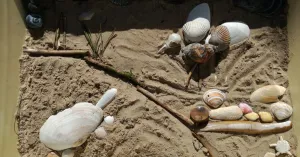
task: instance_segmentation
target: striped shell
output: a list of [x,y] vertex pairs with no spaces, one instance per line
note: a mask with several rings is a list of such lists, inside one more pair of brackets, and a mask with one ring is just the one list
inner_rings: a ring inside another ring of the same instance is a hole
[[279,100],[278,98],[284,94],[286,90],[286,88],[282,86],[276,85],[269,85],[260,88],[256,90],[251,94],[250,99],[251,102],[256,102],[267,103],[278,102]]
[[222,24],[222,26],[228,27],[227,28],[230,34],[230,45],[236,44],[240,42],[244,41],[248,39],[250,35],[250,30],[249,26],[243,23],[239,22],[227,22]]
[[203,96],[203,101],[209,106],[213,108],[217,108],[221,106],[226,99],[226,94],[221,91],[216,89],[213,89],[206,91]]
[[222,51],[228,48],[230,44],[230,34],[228,29],[227,28],[227,27],[220,25],[222,26],[218,26],[212,31],[211,36],[209,41],[209,45],[210,44],[217,46],[217,51]]
[[243,115],[243,113],[241,109],[237,106],[228,106],[230,107],[225,107],[212,110],[209,113],[209,115],[211,119],[220,120],[236,120],[240,119]]
[[289,105],[283,102],[276,102],[278,103],[273,103],[270,107],[270,109],[275,117],[279,120],[283,120],[288,118],[292,115],[293,111],[292,107]]
[[200,42],[201,40],[205,38],[206,35],[210,28],[210,24],[209,20],[208,20],[204,18],[198,18],[196,19],[188,22],[184,24],[182,29],[183,31],[184,40],[188,43],[196,42]]

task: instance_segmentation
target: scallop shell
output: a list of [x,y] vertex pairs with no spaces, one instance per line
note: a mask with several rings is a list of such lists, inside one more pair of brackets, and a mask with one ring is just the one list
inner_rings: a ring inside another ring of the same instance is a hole
[[210,24],[209,20],[208,20],[204,18],[198,18],[196,19],[188,22],[184,24],[182,29],[183,31],[184,40],[188,43],[196,42],[200,42],[201,40],[205,38],[206,35],[210,28]]
[[276,102],[278,103],[273,103],[270,107],[270,109],[275,117],[279,120],[283,120],[288,118],[292,115],[293,111],[292,107],[289,105],[283,102]]
[[240,103],[239,106],[243,113],[245,114],[253,112],[252,108],[247,104],[245,103]]
[[222,26],[228,27],[227,28],[230,34],[230,45],[236,44],[240,42],[242,42],[248,39],[250,35],[250,30],[249,26],[243,23],[239,22],[227,22],[222,24]]
[[202,3],[198,5],[191,10],[188,16],[187,21],[188,23],[188,21],[192,21],[200,17],[207,19],[209,21],[211,20],[210,9],[208,4],[206,3]]
[[40,141],[50,148],[54,150],[63,150],[65,149],[79,146],[85,142],[87,137],[95,130],[100,123],[103,117],[103,113],[102,109],[97,107],[90,103],[83,102],[75,104],[73,107],[64,110],[55,115],[50,116],[40,129],[40,133],[39,135]]
[[222,26],[217,26],[211,33],[211,35],[209,40],[209,44],[211,44],[217,46],[217,51],[222,51],[228,48],[230,44],[231,39],[229,30],[227,30],[229,29],[225,26],[220,25]]
[[286,88],[278,85],[269,85],[260,88],[253,92],[250,97],[250,101],[254,102],[269,103],[276,102],[280,100],[278,98],[284,94],[286,90]]
[[228,106],[230,107],[225,107],[212,110],[209,113],[209,115],[211,119],[220,120],[236,120],[240,119],[243,115],[243,113],[241,109],[237,106]]
[[193,120],[196,124],[197,123],[207,122],[209,118],[209,113],[208,109],[202,106],[198,106],[194,108],[193,108],[190,113],[190,117],[192,121]]
[[217,108],[221,106],[226,99],[226,94],[221,91],[216,89],[213,89],[206,91],[203,96],[203,101],[209,106],[213,108]]

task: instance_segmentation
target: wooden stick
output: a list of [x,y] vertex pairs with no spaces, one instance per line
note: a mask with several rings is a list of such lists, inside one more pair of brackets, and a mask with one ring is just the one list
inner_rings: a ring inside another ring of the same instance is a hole
[[201,134],[197,134],[194,132],[192,132],[192,135],[201,143],[202,143],[203,146],[208,150],[209,154],[210,157],[217,157],[220,155],[218,155],[219,153],[217,149],[211,145],[205,137]]
[[166,110],[175,117],[183,122],[184,122],[189,125],[189,127],[194,125],[194,122],[192,121],[187,117],[175,110],[164,104],[160,101],[152,94],[146,90],[138,86],[137,85],[137,90],[160,106]]
[[190,81],[192,77],[192,75],[196,67],[197,67],[198,63],[196,63],[193,67],[189,73],[187,81],[185,87],[187,89],[189,85]]
[[63,55],[61,56],[68,55],[88,55],[89,50],[49,50],[33,49],[23,49],[23,52],[34,55],[59,55],[57,56]]

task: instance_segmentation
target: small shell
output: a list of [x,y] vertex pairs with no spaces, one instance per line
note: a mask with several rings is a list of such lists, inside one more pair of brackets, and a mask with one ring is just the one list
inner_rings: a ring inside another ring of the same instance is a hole
[[257,114],[259,114],[261,121],[265,123],[269,123],[273,122],[273,118],[271,114],[268,112],[260,112]]
[[51,152],[46,156],[49,157],[59,157],[56,153],[52,152]]
[[102,127],[100,127],[95,130],[95,134],[98,139],[103,139],[107,134],[104,128]]
[[250,30],[249,26],[243,23],[239,22],[227,22],[222,24],[222,26],[228,27],[227,28],[230,34],[230,45],[236,44],[244,41],[248,39],[250,35]]
[[108,116],[104,118],[104,122],[109,125],[112,125],[114,121],[114,117],[112,116]]
[[209,44],[211,44],[217,46],[217,51],[222,51],[228,48],[230,44],[230,34],[228,28],[225,26],[224,26],[220,25],[222,26],[218,26],[211,32],[211,36],[207,37],[211,39],[209,39]]
[[161,47],[159,51],[158,52],[158,53],[162,53],[165,49],[175,47],[179,47],[181,42],[181,37],[180,35],[176,33],[171,33],[173,34],[169,35],[168,39],[164,45],[165,46]]
[[257,121],[255,120],[259,119],[259,115],[257,113],[253,112],[249,113],[245,115],[244,115],[248,120],[253,121]]
[[240,119],[243,115],[243,113],[241,109],[237,106],[228,106],[230,107],[225,107],[212,110],[209,112],[210,116],[211,119],[220,120],[236,120]]
[[221,106],[226,99],[226,94],[221,91],[216,89],[213,89],[206,91],[203,96],[203,101],[209,106],[213,108],[217,108]]
[[117,89],[116,88],[112,88],[112,89],[107,90],[103,95],[99,101],[97,102],[96,106],[102,109],[112,101],[115,97],[117,93]]
[[184,24],[182,29],[183,33],[184,39],[187,43],[198,42],[200,42],[206,35],[210,28],[210,24],[209,20],[208,20],[204,18],[198,18],[196,19],[188,22]]
[[67,149],[62,152],[62,157],[74,157],[75,153],[75,150],[73,149]]
[[185,49],[186,52],[183,53],[186,53],[189,58],[195,62],[200,63],[204,63],[209,60],[212,55],[212,52],[206,50],[205,46],[198,43],[195,43],[188,45]]
[[244,112],[242,113],[245,114],[253,112],[252,108],[247,104],[245,103],[240,103],[239,105],[240,109]]
[[209,21],[211,20],[210,9],[208,4],[206,3],[202,3],[198,5],[191,10],[188,16],[187,21],[188,23],[188,21],[192,21],[200,17],[207,19]]
[[278,85],[269,85],[262,87],[253,92],[250,97],[250,101],[253,102],[270,103],[279,101],[279,99],[278,98],[284,94],[286,90],[286,88]]
[[197,106],[197,107],[192,109],[190,113],[190,117],[192,121],[193,120],[196,124],[197,123],[207,122],[209,118],[209,113],[208,109],[202,106]]
[[26,24],[29,28],[36,29],[41,28],[43,25],[43,21],[41,16],[37,14],[28,14],[25,19]]
[[283,120],[288,118],[292,115],[293,111],[292,107],[289,105],[283,102],[276,102],[278,103],[273,103],[270,107],[270,109],[275,117],[279,120]]

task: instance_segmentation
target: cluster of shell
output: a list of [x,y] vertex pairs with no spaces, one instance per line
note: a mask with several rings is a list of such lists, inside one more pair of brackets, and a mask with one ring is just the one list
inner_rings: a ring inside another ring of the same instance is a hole
[[[62,154],[69,154],[70,148],[77,147],[84,143],[91,133],[95,131],[96,136],[99,138],[102,138],[107,135],[103,127],[98,127],[103,119],[103,111],[102,109],[112,101],[116,95],[118,89],[112,88],[104,93],[104,94],[101,98],[96,105],[86,102],[81,102],[76,104],[72,107],[64,110],[55,115],[50,116],[43,125],[40,129],[39,137],[41,142],[47,146],[47,147],[57,151],[65,150]],[[109,125],[113,123],[114,119],[111,115],[104,118],[104,122]],[[72,156],[71,154],[67,156]]]
[[[221,91],[216,89],[212,89],[207,91],[203,94],[203,100],[209,107],[214,108],[208,112],[208,109],[204,107],[199,107],[199,106],[191,111],[191,116],[190,116],[193,121],[198,123],[203,122],[208,120],[206,116],[214,120],[223,120],[227,121],[238,120],[242,118],[243,116],[250,121],[255,121],[259,120],[264,123],[270,123],[274,121],[274,117],[280,121],[288,119],[292,114],[293,110],[291,106],[283,102],[279,101],[278,97],[279,99],[285,92],[287,88],[277,85],[269,85],[260,88],[253,92],[250,97],[250,101],[255,102],[255,101],[263,103],[271,103],[270,108],[271,113],[264,111],[258,113],[254,112],[251,106],[245,103],[240,103],[239,105],[233,106],[223,107],[219,108],[226,100],[226,94]],[[198,111],[196,115],[196,111]]]

